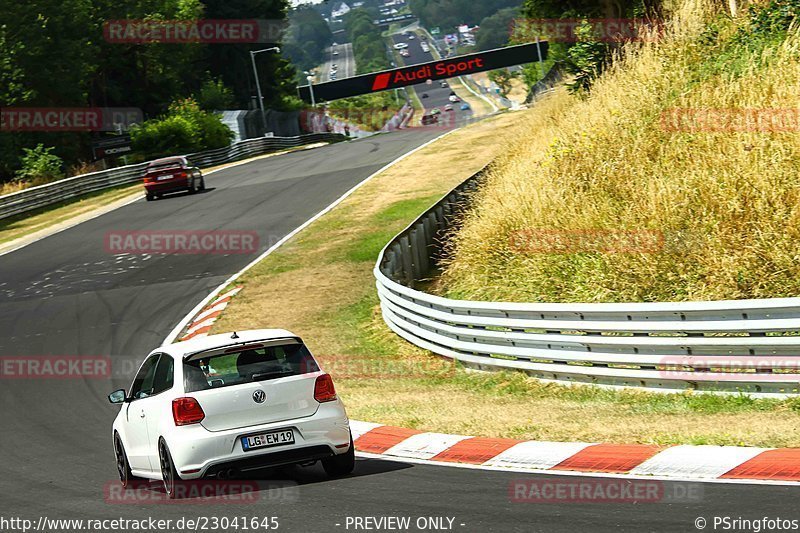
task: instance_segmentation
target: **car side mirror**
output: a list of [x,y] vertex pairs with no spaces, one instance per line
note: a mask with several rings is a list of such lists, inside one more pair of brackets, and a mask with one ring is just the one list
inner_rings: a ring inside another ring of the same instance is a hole
[[118,404],[126,402],[126,393],[124,389],[120,389],[115,391],[108,395],[108,398],[111,404]]

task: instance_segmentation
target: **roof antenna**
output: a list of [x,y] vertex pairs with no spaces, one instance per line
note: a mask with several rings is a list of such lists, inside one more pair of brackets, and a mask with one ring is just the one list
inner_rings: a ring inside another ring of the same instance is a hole
[[235,331],[234,331],[231,337],[231,339],[238,339],[239,337]]

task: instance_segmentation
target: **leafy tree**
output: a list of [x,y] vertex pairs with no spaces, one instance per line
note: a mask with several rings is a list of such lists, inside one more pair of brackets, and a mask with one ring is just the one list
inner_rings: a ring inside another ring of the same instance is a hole
[[221,80],[209,78],[203,84],[196,97],[197,102],[200,108],[207,111],[231,109],[235,103],[235,99],[232,92]]
[[483,0],[479,1],[469,0],[409,0],[409,7],[411,12],[418,16],[427,27],[439,27],[450,30],[460,24],[477,25],[484,19],[506,8],[516,8],[520,6],[523,0]]
[[332,44],[333,36],[328,25],[318,11],[310,7],[302,5],[289,13],[289,25],[284,37],[282,47],[284,56],[290,59],[292,63],[301,70],[310,70],[324,61],[324,50]]
[[[658,19],[661,14],[661,0],[525,0],[522,11],[524,17],[533,19],[548,18],[590,19],[595,18],[645,18]],[[577,42],[566,46],[551,46],[550,52],[556,60],[562,60],[568,71],[575,75],[575,81],[570,87],[575,93],[589,90],[593,82],[604,70],[611,58],[614,50],[622,44],[598,41],[593,37],[590,25],[584,22],[576,31]]]
[[134,149],[147,157],[157,157],[178,153],[187,153],[224,147],[232,141],[234,134],[221,120],[219,116],[202,110],[194,99],[188,98],[172,102],[167,114],[157,119],[149,120],[130,129]]
[[[247,107],[256,93],[249,51],[263,49],[278,43],[280,35],[270,36],[276,43],[230,44],[217,44],[206,46],[204,50],[204,63],[213,76],[218,76],[232,90],[236,99],[240,106]],[[205,17],[212,19],[262,19],[274,22],[272,26],[279,26],[285,22],[288,10],[288,0],[205,0]],[[268,52],[256,55],[260,81],[266,107],[278,109],[285,96],[296,92],[294,81],[295,73],[289,62],[276,53]]]
[[385,69],[390,67],[383,38],[380,30],[373,22],[373,17],[367,9],[358,8],[351,11],[345,18],[345,30],[349,40],[352,44],[358,75]]
[[[60,0],[36,0],[32,2],[0,2],[0,106],[51,107],[133,107],[142,109],[147,117],[164,116],[171,102],[193,94],[207,107],[248,107],[256,90],[248,51],[266,48],[269,43],[224,44],[112,43],[104,38],[104,24],[111,20],[255,19],[273,20],[277,28],[286,18],[289,0]],[[91,133],[0,132],[0,181],[12,179],[20,166],[24,148],[32,148],[40,144],[53,147],[53,154],[62,158],[68,165],[89,157]],[[294,70],[287,61],[272,52],[257,55],[259,75],[266,106],[279,109],[295,106]],[[209,77],[215,81],[216,89],[208,85]],[[276,33],[273,40],[280,41],[280,35]]]
[[23,149],[24,154],[21,159],[21,167],[16,173],[16,178],[23,181],[42,182],[52,181],[63,177],[63,161],[59,157],[52,153],[53,147],[45,148],[42,144],[38,144],[35,148],[31,149],[27,148]]
[[497,69],[499,70],[490,71],[488,75],[489,79],[497,85],[500,90],[500,92],[503,97],[507,97],[513,86],[511,81],[516,78],[516,74],[509,72],[508,69]]
[[483,19],[480,23],[480,27],[476,35],[476,44],[478,49],[482,51],[494,49],[505,46],[509,41],[510,33],[510,29],[514,20],[519,17],[519,8],[507,8],[501,10],[494,14]]

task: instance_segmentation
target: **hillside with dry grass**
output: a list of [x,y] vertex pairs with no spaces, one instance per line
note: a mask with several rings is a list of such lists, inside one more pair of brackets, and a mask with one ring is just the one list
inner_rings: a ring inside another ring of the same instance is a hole
[[451,241],[451,254],[439,286],[450,297],[484,300],[578,302],[670,301],[783,297],[800,295],[800,64],[800,35],[794,21],[798,1],[778,0],[754,4],[734,20],[707,1],[690,0],[672,10],[665,26],[643,42],[628,44],[587,96],[578,97],[561,90],[536,106],[538,111],[514,133],[515,141],[496,162],[460,230]]

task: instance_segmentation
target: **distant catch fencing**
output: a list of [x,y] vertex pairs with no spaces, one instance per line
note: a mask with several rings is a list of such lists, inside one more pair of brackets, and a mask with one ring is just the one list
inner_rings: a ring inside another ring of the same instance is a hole
[[[142,179],[147,162],[75,176],[0,196],[0,219],[27,213],[95,192],[118,186],[136,182]],[[332,133],[314,133],[295,137],[263,137],[241,141],[223,148],[186,155],[192,164],[199,167],[207,167],[274,152],[318,142],[331,142],[347,139],[343,135]]]
[[750,394],[761,397],[797,394],[800,388],[800,298],[697,302],[580,304],[483,302],[447,299],[414,289],[433,275],[443,254],[443,243],[459,222],[483,176],[483,170],[460,185],[389,242],[380,255],[374,270],[383,317],[387,325],[397,334],[413,344],[478,370],[516,370],[545,381],[631,387],[670,392],[685,391]]

